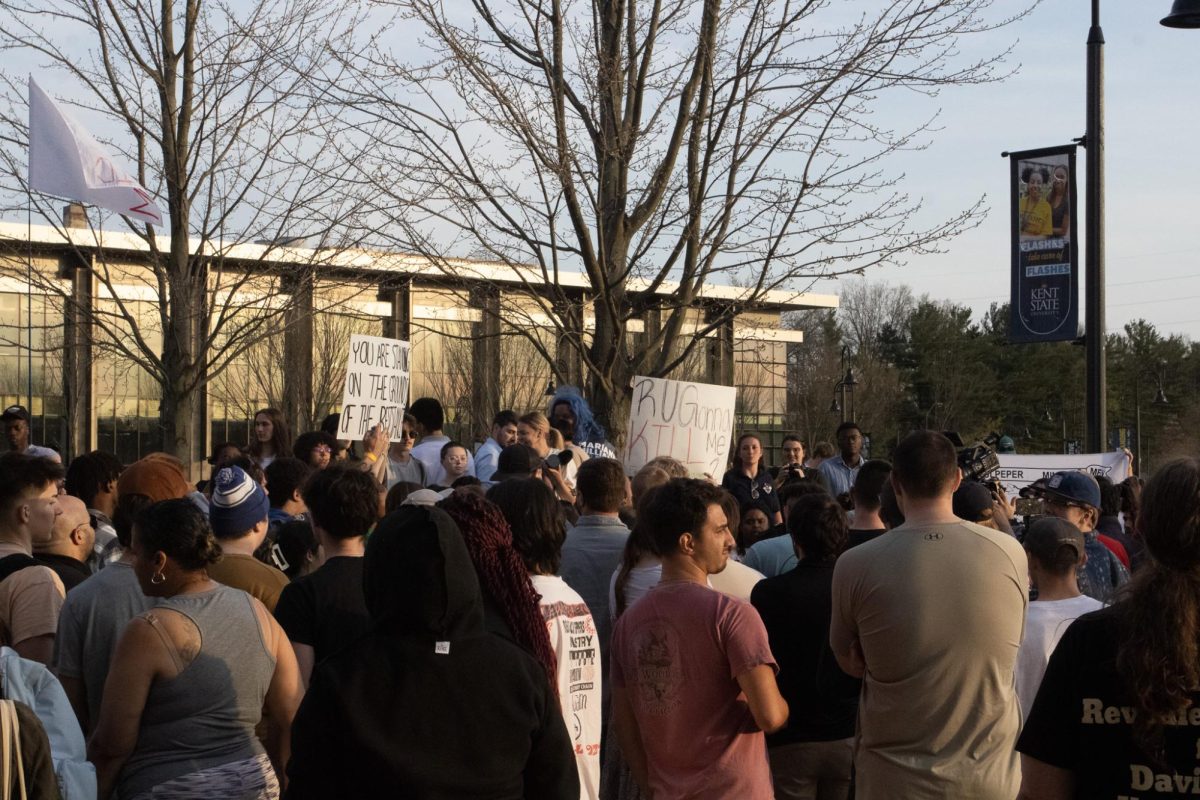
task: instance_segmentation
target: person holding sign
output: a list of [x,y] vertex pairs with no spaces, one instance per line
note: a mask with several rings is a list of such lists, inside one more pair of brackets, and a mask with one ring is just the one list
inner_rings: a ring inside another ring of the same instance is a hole
[[779,501],[769,472],[762,462],[763,450],[761,441],[757,435],[752,433],[744,433],[738,439],[732,467],[723,477],[722,486],[734,496],[741,506],[756,501],[760,502],[768,509],[770,525],[775,526],[782,524],[782,516]]

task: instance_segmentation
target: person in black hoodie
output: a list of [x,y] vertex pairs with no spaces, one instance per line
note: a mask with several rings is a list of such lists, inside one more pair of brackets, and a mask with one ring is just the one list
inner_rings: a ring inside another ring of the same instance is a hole
[[287,799],[388,796],[409,798],[578,799],[579,785],[574,756],[555,690],[538,660],[518,646],[485,631],[480,586],[463,538],[449,515],[437,508],[404,506],[381,521],[366,546],[363,589],[372,626],[368,634],[319,665],[294,722]]

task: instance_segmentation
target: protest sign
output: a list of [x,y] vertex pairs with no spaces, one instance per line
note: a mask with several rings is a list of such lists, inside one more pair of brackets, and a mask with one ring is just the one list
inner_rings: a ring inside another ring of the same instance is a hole
[[998,454],[999,467],[991,477],[999,481],[1010,498],[1016,497],[1020,489],[1039,479],[1064,470],[1086,471],[1094,476],[1105,475],[1116,484],[1128,477],[1129,463],[1125,453],[1119,451],[1098,454],[1050,455]]
[[624,455],[624,463],[627,474],[632,475],[656,456],[671,456],[684,464],[691,474],[698,476],[706,474],[719,478],[725,472],[734,422],[736,388],[730,387],[637,376],[633,381],[629,433]]
[[404,413],[409,391],[410,369],[410,342],[358,334],[351,334],[346,376],[338,434],[339,439],[359,439],[377,424],[381,424],[394,441],[400,438]]

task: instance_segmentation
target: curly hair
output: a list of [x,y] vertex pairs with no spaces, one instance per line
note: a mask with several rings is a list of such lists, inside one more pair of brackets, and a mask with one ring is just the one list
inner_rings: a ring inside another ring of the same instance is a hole
[[846,514],[836,500],[827,495],[811,494],[798,499],[789,515],[787,527],[793,543],[803,551],[803,561],[811,563],[833,563],[845,548],[848,537],[848,524]]
[[574,434],[573,438],[576,443],[595,441],[606,441],[607,434],[604,428],[595,418],[588,404],[575,386],[564,385],[557,389],[547,408],[546,416],[552,419],[554,408],[562,403],[568,405],[575,419]]
[[1165,464],[1145,486],[1139,520],[1146,547],[1152,556],[1128,586],[1125,600],[1116,606],[1120,613],[1121,633],[1116,662],[1117,670],[1134,699],[1137,711],[1134,723],[1134,739],[1150,755],[1163,759],[1163,727],[1192,705],[1192,692],[1200,682],[1200,458],[1181,458]]
[[524,563],[513,545],[513,536],[510,526],[498,506],[471,492],[455,492],[438,504],[456,523],[462,535],[484,591],[500,609],[517,642],[526,648],[541,662],[552,685],[556,685],[556,659],[539,605],[540,597],[534,589]]

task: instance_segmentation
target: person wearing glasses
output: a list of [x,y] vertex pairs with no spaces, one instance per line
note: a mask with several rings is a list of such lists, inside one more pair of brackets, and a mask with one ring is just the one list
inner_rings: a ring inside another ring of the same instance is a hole
[[333,436],[323,431],[312,431],[301,434],[296,440],[292,449],[294,457],[316,470],[322,470],[328,468],[333,461],[338,448],[338,442]]
[[92,553],[95,534],[87,507],[83,501],[68,495],[60,495],[57,502],[62,513],[55,519],[50,540],[33,542],[33,557],[35,561],[48,567],[58,575],[67,591],[81,583],[92,574],[86,562]]
[[405,414],[400,438],[390,444],[388,455],[388,471],[387,486],[389,490],[398,483],[405,482],[426,485],[426,471],[423,463],[412,456],[412,450],[416,440],[416,418],[410,414]]
[[1061,471],[1048,478],[1042,491],[1045,514],[1067,520],[1084,534],[1086,562],[1079,567],[1077,574],[1079,588],[1082,593],[1107,604],[1113,601],[1118,589],[1129,581],[1130,575],[1118,556],[1095,530],[1101,500],[1099,484],[1091,475],[1076,471]]

